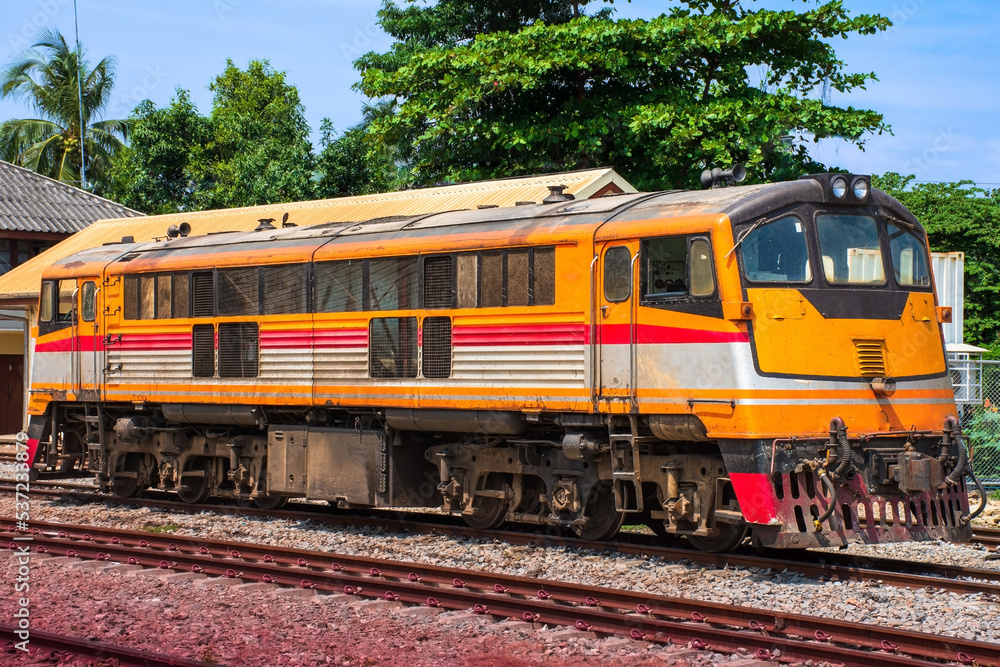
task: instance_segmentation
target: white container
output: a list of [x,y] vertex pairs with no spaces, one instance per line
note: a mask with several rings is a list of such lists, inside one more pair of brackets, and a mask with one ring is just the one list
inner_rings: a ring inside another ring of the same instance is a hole
[[952,308],[952,322],[942,324],[945,344],[963,344],[964,318],[964,252],[952,252],[950,253],[931,253],[932,269],[938,305]]

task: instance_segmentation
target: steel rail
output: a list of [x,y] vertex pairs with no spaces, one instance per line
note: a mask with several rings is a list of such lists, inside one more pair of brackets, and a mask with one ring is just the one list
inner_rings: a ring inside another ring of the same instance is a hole
[[[102,665],[107,661],[115,661],[124,667],[207,667],[211,663],[184,658],[168,656],[118,645],[55,634],[31,628],[28,647],[54,652],[96,658]],[[0,623],[0,642],[19,642],[18,628]],[[54,658],[58,659],[67,656],[49,655],[49,661],[55,662]]]
[[435,566],[321,552],[102,528],[33,522],[33,544],[49,553],[214,575],[397,600],[411,604],[430,604],[502,617],[513,617],[665,643],[673,641],[729,652],[748,646],[770,651],[778,647],[786,659],[893,665],[934,664],[940,661],[973,660],[979,664],[1000,665],[1000,645],[830,619],[665,596]]
[[617,540],[612,542],[588,541],[573,537],[514,531],[476,531],[449,517],[439,516],[440,521],[431,521],[436,515],[408,514],[403,517],[420,517],[416,520],[362,515],[330,514],[343,511],[323,506],[302,505],[303,510],[266,510],[223,505],[192,505],[177,501],[142,498],[121,498],[93,493],[69,494],[34,487],[32,494],[66,496],[89,501],[109,501],[186,512],[211,511],[222,514],[237,514],[291,520],[307,520],[330,525],[377,526],[413,533],[444,534],[458,537],[499,539],[515,545],[529,545],[547,547],[566,547],[646,557],[656,557],[671,561],[686,560],[701,566],[720,568],[735,566],[793,572],[818,579],[865,582],[876,581],[895,587],[917,589],[930,587],[960,594],[1000,595],[1000,570],[907,561],[892,558],[862,557],[831,552],[804,551],[795,554],[795,558],[753,555],[741,553],[711,554],[690,549],[667,547],[655,544],[645,536],[620,533]]

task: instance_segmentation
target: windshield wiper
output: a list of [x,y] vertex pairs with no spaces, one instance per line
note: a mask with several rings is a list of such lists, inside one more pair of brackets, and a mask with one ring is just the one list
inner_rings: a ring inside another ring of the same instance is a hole
[[731,250],[725,255],[724,259],[728,259],[733,252],[737,249],[747,236],[768,221],[766,218],[760,218],[749,228],[739,236]]

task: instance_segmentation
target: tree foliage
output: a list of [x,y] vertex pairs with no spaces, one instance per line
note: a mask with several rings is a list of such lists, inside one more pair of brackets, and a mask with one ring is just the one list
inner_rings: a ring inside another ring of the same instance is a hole
[[211,137],[211,124],[209,119],[199,114],[187,91],[179,89],[167,107],[157,108],[149,99],[140,103],[129,118],[132,129],[129,144],[115,161],[111,176],[112,185],[109,197],[131,208],[153,214],[169,213],[198,208],[198,192],[209,185],[195,175],[204,174],[206,170],[196,166],[205,156],[205,150]]
[[368,130],[373,122],[394,113],[394,103],[387,101],[362,107],[363,120],[336,138],[334,127],[328,118],[324,118],[321,124],[320,152],[316,164],[319,177],[316,194],[322,198],[362,195],[401,189],[406,184],[406,172],[396,164],[400,157],[397,147],[374,143]]
[[312,150],[308,139],[309,129],[296,87],[287,83],[284,72],[275,71],[266,60],[252,60],[244,72],[228,60],[225,71],[209,86],[214,95],[211,117],[212,138],[207,148],[208,159],[199,162],[201,180],[212,183],[208,191],[199,193],[204,208],[223,208],[308,199],[312,197]]
[[147,99],[132,114],[133,135],[130,147],[115,160],[115,195],[123,203],[149,213],[224,208],[311,199],[316,195],[312,179],[314,158],[308,138],[309,129],[296,88],[286,82],[284,73],[275,71],[267,61],[252,60],[244,71],[228,60],[226,68],[209,86],[214,91],[213,108],[208,118],[199,113],[187,92],[179,89],[168,107],[158,109]]
[[[0,158],[47,176],[76,186],[80,186],[81,141],[82,137],[88,186],[98,192],[104,192],[108,186],[112,161],[128,135],[128,123],[121,120],[98,120],[110,101],[114,86],[116,58],[108,56],[91,68],[81,49],[70,49],[62,35],[53,29],[41,32],[32,48],[23,52],[0,73],[0,98],[11,98],[28,103],[41,118],[11,119],[0,124]],[[81,134],[81,95],[83,111],[83,130]]]
[[965,253],[965,287],[964,334],[966,342],[994,348],[1000,345],[1000,190],[987,191],[968,181],[949,183],[914,183],[915,177],[889,173],[873,179],[873,184],[897,198],[918,218],[927,231],[932,251],[951,252],[960,251]]
[[363,75],[358,88],[370,97],[392,97],[399,101],[398,113],[373,122],[371,131],[379,142],[411,145],[416,181],[464,180],[597,166],[614,166],[641,189],[695,186],[701,167],[743,162],[756,180],[780,180],[818,169],[806,150],[807,140],[838,136],[862,146],[867,134],[888,130],[880,113],[825,104],[821,95],[828,87],[846,93],[876,79],[874,73],[848,73],[829,42],[832,38],[876,33],[891,24],[878,15],[850,16],[840,0],[827,0],[806,11],[774,11],[747,7],[750,0],[685,0],[653,20],[613,20],[605,10],[587,17],[584,5],[561,0],[499,3],[496,16],[472,1],[450,0],[427,7],[412,4],[404,8],[386,0],[379,15],[382,27],[397,40],[388,54],[369,53],[354,63]]

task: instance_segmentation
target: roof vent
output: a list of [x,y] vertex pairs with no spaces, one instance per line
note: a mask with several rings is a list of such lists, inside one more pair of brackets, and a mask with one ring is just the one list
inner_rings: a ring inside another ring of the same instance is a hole
[[123,244],[131,244],[135,242],[134,240],[134,236],[130,235],[127,236],[123,236],[121,240],[122,245]]
[[259,224],[253,231],[257,232],[262,231],[273,230],[277,228],[273,225],[274,219],[272,218],[264,218],[258,220]]
[[533,205],[537,202],[531,201],[516,201],[514,205],[519,206]]
[[551,193],[543,199],[543,204],[551,204],[574,200],[576,196],[564,192],[567,187],[566,185],[552,185],[547,187]]
[[498,208],[498,204],[479,204],[476,209],[482,210],[487,209]]

